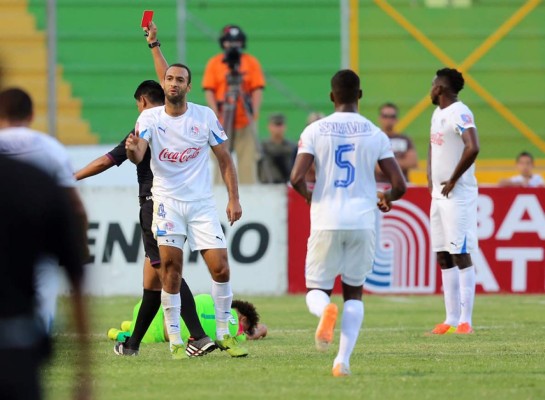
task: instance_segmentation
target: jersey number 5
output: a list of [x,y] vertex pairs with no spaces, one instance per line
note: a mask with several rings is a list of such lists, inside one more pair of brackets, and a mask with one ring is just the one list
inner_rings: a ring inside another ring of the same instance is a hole
[[343,160],[343,153],[355,151],[355,144],[346,144],[344,145],[339,145],[335,151],[335,162],[338,167],[342,169],[346,169],[347,176],[345,180],[335,180],[334,184],[336,188],[337,187],[347,187],[353,183],[355,179],[355,169],[354,165],[349,162],[351,161]]

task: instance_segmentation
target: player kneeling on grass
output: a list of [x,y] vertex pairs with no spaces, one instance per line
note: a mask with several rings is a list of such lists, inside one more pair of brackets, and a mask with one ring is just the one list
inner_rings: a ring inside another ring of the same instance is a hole
[[[359,76],[351,70],[341,70],[334,75],[331,81],[330,99],[334,102],[336,112],[307,126],[301,135],[298,153],[290,180],[293,186],[311,205],[311,233],[308,240],[305,273],[307,292],[306,300],[309,311],[321,319],[315,334],[315,341],[317,349],[325,352],[332,342],[338,311],[337,307],[330,299],[336,276],[341,276],[344,303],[339,350],[333,364],[333,376],[345,376],[350,374],[349,363],[363,321],[364,309],[362,300],[363,284],[372,267],[375,250],[375,212],[377,205],[384,213],[390,210],[392,201],[399,199],[406,190],[405,180],[392,152],[390,142],[386,134],[358,113],[358,102],[362,95]],[[392,185],[392,189],[379,194],[378,205],[374,169],[376,162]],[[308,191],[305,177],[314,161],[316,168],[316,182],[313,192]]]
[[[231,318],[229,320],[229,329],[231,336],[236,336],[238,340],[255,340],[263,338],[267,335],[267,326],[259,322],[260,318],[254,305],[249,302],[238,300],[232,300]],[[216,328],[214,302],[212,296],[205,294],[195,295],[195,302],[198,316],[201,324],[205,332],[212,340],[216,340]],[[163,310],[159,309],[142,340],[143,343],[160,343],[169,341],[168,334],[165,327]],[[132,321],[124,321],[121,325],[121,330],[112,328],[107,332],[110,339],[122,341],[131,336],[133,329],[133,325]],[[183,320],[180,318],[181,328],[181,336],[184,341],[189,341],[190,337],[190,333]],[[138,314],[141,301],[135,305],[133,312],[133,322]]]

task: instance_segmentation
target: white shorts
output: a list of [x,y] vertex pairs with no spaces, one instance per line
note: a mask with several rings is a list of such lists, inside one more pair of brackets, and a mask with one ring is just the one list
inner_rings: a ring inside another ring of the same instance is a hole
[[375,233],[373,229],[365,229],[363,230],[312,230],[308,240],[306,264],[305,269],[306,287],[327,290],[333,289],[336,276],[340,275],[342,282],[348,285],[357,287],[363,285],[367,275],[372,269],[375,251]]
[[159,246],[172,246],[182,249],[187,238],[189,246],[192,251],[199,250],[222,248],[226,248],[226,240],[220,224],[219,219],[213,198],[196,201],[185,202],[169,199],[154,197],[153,201],[154,205],[152,228],[153,233]]
[[470,199],[457,200],[451,199],[440,199],[432,198],[430,213],[430,227],[432,250],[435,252],[448,252],[451,254],[471,254],[478,248],[477,231],[477,197]]

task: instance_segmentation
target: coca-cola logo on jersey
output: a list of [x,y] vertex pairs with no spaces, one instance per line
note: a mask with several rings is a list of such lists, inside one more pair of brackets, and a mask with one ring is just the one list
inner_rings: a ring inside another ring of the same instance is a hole
[[195,158],[199,155],[201,148],[196,148],[192,147],[186,149],[182,152],[175,151],[171,151],[167,148],[163,149],[159,154],[159,161],[166,161],[174,163],[177,162],[183,163]]

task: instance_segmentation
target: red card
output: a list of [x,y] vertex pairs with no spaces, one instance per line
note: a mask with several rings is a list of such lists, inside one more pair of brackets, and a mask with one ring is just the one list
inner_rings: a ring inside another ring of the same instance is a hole
[[150,22],[152,21],[154,12],[153,10],[145,10],[143,14],[141,25],[142,28],[147,28]]

